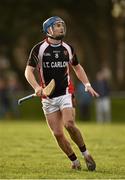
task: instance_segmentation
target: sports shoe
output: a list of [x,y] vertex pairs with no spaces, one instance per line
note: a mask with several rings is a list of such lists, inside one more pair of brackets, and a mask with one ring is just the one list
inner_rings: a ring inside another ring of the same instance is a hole
[[77,161],[73,162],[72,165],[72,169],[79,170],[81,170],[81,165],[78,159]]
[[88,155],[84,156],[84,157],[88,170],[90,171],[94,171],[96,168],[96,164],[91,155]]

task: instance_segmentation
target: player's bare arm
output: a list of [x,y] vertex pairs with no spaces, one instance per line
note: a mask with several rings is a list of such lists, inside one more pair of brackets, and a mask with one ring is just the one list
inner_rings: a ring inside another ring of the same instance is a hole
[[88,91],[93,97],[96,96],[94,97],[99,97],[99,95],[92,87],[85,72],[83,68],[79,63],[78,65],[74,66],[73,67],[74,70],[79,80],[84,84],[86,91]]
[[27,80],[32,87],[35,91],[35,93],[37,96],[41,96],[42,94],[43,89],[38,83],[36,80],[35,75],[34,77],[34,72],[35,68],[31,66],[26,66],[25,72],[25,76]]

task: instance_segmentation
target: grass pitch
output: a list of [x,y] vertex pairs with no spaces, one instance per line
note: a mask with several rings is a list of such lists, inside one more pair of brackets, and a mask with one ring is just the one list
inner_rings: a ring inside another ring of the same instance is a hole
[[12,121],[4,121],[0,121],[0,179],[91,179],[95,178],[98,179],[116,179],[125,178],[125,124],[120,124],[102,125],[82,123],[77,123],[80,129],[85,138],[84,138],[88,148],[91,153],[96,161],[97,165],[97,170],[94,172],[88,172],[83,159],[76,145],[72,141],[71,143],[81,162],[82,166],[82,170],[80,171],[70,170],[70,162],[67,158],[58,147],[47,126],[45,122],[35,121]]

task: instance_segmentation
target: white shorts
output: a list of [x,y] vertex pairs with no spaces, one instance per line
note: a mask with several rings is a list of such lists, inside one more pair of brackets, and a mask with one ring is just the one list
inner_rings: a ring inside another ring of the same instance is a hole
[[49,99],[50,98],[44,99],[42,99],[42,103],[43,107],[42,106],[44,113],[45,114],[49,114],[59,110],[63,110],[61,109],[72,107],[72,98],[71,94],[67,94],[65,95],[64,95],[57,97]]

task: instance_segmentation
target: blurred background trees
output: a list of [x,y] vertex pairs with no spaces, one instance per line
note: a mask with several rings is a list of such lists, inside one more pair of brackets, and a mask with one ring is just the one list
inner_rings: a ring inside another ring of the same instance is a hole
[[33,45],[40,41],[44,38],[44,34],[42,32],[42,22],[47,18],[51,16],[56,15],[61,16],[65,21],[67,25],[67,34],[65,40],[71,43],[75,48],[78,56],[81,63],[85,68],[91,80],[94,80],[96,72],[102,67],[106,67],[111,71],[112,77],[112,88],[115,90],[124,90],[125,86],[125,27],[125,23],[124,19],[125,15],[125,0],[89,0],[91,1],[85,0],[52,0],[54,1],[46,0],[47,1],[39,0],[1,0],[0,3],[0,74],[6,73],[6,75],[9,74],[8,71],[13,71],[17,74],[20,81],[24,86],[25,89],[27,86],[26,80],[24,78],[24,71],[29,53]]

